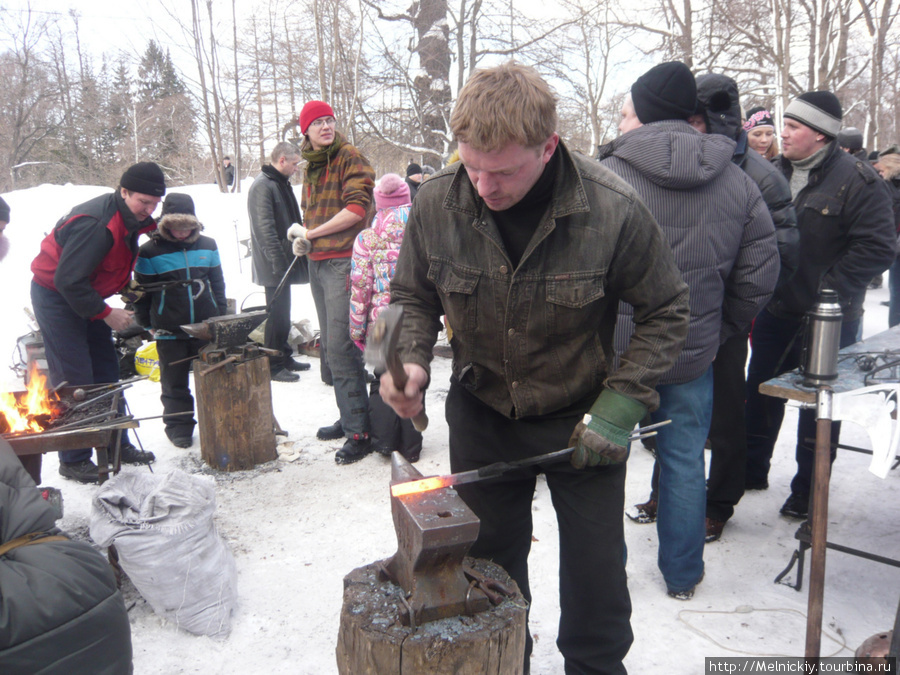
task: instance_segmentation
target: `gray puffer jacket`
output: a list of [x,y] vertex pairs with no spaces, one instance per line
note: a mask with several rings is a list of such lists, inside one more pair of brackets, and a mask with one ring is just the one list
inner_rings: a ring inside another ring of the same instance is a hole
[[[56,673],[88,673],[100,675],[126,675],[132,673],[132,650],[129,617],[109,563],[89,544],[66,539],[54,540],[44,537],[45,541],[19,546],[0,555],[0,672],[4,675],[28,675]],[[8,443],[0,438],[0,546],[29,534],[58,536],[53,509],[41,496]]]
[[[601,163],[632,185],[656,219],[668,240],[681,273],[690,290],[691,320],[685,347],[673,368],[661,378],[660,384],[672,384],[690,381],[704,373],[714,359],[720,343],[746,329],[772,293],[780,269],[773,221],[755,183],[731,161],[735,144],[724,136],[699,133],[683,121],[665,121],[648,124],[625,134],[607,146]],[[616,331],[616,349],[626,344],[632,330],[629,307],[622,305]]]

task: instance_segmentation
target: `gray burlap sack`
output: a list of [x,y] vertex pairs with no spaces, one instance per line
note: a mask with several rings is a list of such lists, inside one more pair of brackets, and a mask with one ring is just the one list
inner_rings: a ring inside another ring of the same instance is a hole
[[115,543],[121,565],[138,590],[155,611],[189,632],[224,639],[230,632],[232,611],[236,604],[236,566],[231,552],[216,531],[213,519],[215,511],[215,487],[213,481],[175,470],[165,475],[142,473],[122,473],[101,486],[92,503],[90,535],[101,548]]

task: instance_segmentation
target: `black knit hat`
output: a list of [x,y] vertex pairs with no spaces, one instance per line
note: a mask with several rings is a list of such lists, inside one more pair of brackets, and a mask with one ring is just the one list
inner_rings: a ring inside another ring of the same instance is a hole
[[667,120],[685,120],[695,112],[697,101],[697,92],[695,79],[690,70],[684,63],[674,61],[657,65],[638,78],[631,88],[632,100],[635,112],[641,123],[646,124],[653,122]]
[[122,175],[120,182],[121,187],[131,191],[158,197],[164,196],[166,191],[165,177],[159,166],[152,162],[140,162],[129,167]]
[[857,151],[863,148],[863,136],[861,131],[854,127],[845,127],[838,133],[837,137],[838,143],[842,148],[846,148],[852,152]]
[[2,197],[0,197],[0,221],[7,222],[7,224],[10,220],[10,213],[11,215],[10,207]]
[[799,96],[788,105],[783,116],[797,121],[831,138],[835,138],[840,131],[842,123],[842,108],[840,102],[832,92],[826,91],[805,92]]
[[408,177],[416,174],[420,174],[423,172],[421,166],[415,163],[408,164],[406,171],[406,176]]
[[170,193],[166,198],[162,206],[161,217],[170,214],[184,214],[196,216],[194,203],[190,195],[182,193]]

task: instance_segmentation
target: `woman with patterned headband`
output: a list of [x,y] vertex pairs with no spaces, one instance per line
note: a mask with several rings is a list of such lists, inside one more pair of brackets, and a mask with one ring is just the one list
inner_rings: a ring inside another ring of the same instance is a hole
[[775,127],[770,112],[761,107],[755,107],[748,112],[748,116],[743,126],[748,135],[748,145],[769,161],[779,154],[778,144],[775,135]]

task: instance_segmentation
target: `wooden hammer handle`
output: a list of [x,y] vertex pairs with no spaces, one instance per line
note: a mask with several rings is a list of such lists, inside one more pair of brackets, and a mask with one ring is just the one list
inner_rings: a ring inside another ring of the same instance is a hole
[[[408,376],[395,351],[389,358],[388,369],[394,382],[394,385],[398,390],[403,391],[408,383]],[[427,429],[429,421],[424,409],[412,418],[414,427],[418,432],[423,432]]]

